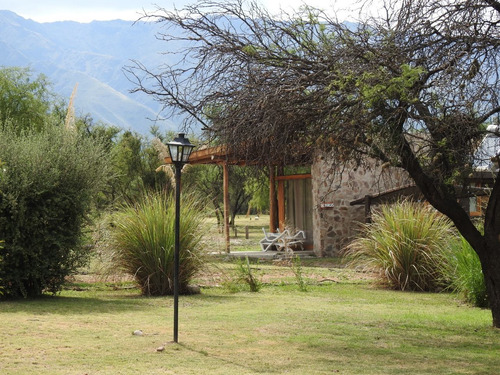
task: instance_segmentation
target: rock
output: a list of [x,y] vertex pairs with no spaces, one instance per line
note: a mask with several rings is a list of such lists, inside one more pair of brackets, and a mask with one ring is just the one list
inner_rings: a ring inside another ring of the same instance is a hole
[[161,352],[165,350],[165,347],[163,346],[161,346],[156,349],[157,352]]
[[143,336],[143,334],[142,330],[135,330],[133,333],[133,335],[139,336]]

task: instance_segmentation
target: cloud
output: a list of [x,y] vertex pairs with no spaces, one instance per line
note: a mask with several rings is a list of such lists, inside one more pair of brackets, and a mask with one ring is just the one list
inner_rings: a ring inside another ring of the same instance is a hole
[[137,20],[142,9],[154,9],[154,4],[146,0],[74,0],[70,2],[66,0],[25,0],[21,1],[17,0],[0,0],[0,9],[12,11],[25,18],[29,18],[39,22],[48,22],[69,20],[81,22],[89,22],[93,20],[111,20],[116,19]]
[[[83,22],[89,22],[95,20],[108,20],[121,19],[134,21],[138,19],[142,10],[154,10],[157,4],[166,9],[181,8],[188,4],[194,4],[197,0],[173,0],[158,2],[153,0],[44,0],[0,0],[0,9],[12,11],[25,18],[30,18],[38,22],[50,22],[68,20]],[[268,9],[271,14],[278,14],[281,10],[291,13],[306,4],[326,11],[331,14],[333,9],[341,19],[346,19],[349,14],[355,14],[362,4],[367,4],[365,0],[257,0],[259,4]],[[373,4],[380,3],[380,0],[371,0],[367,2]]]

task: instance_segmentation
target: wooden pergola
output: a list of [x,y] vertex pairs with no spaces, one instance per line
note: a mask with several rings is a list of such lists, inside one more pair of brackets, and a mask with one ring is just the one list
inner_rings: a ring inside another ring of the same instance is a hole
[[[231,165],[245,166],[246,162],[233,156],[224,145],[195,150],[190,156],[188,164],[214,164],[222,166],[223,170],[223,188],[224,224],[225,246],[226,252],[230,253],[230,244],[229,209],[230,205],[229,200],[229,173],[228,166]],[[279,227],[282,232],[285,228],[285,181],[289,180],[304,179],[311,178],[311,174],[290,175],[284,176],[282,170],[274,165],[269,166],[270,214],[269,230],[276,233],[276,212],[278,216]],[[170,157],[165,157],[165,164],[172,164]],[[277,208],[275,198],[277,192]]]

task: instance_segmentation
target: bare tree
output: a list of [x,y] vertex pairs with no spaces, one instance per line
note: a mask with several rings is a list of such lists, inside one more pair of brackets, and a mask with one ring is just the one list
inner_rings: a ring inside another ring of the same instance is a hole
[[165,26],[159,37],[171,44],[182,42],[179,63],[154,72],[138,63],[128,69],[129,76],[137,83],[137,90],[152,94],[169,109],[190,114],[192,119],[201,123],[209,134],[232,147],[232,151],[249,160],[265,165],[271,162],[289,163],[307,158],[315,148],[326,150],[337,162],[364,164],[367,159],[406,169],[431,205],[450,218],[479,255],[488,290],[494,326],[500,328],[500,179],[495,179],[484,220],[484,234],[479,233],[458,199],[467,189],[467,180],[478,160],[477,145],[487,132],[484,125],[500,112],[498,64],[500,3],[493,0],[409,0],[386,2],[381,17],[361,20],[355,24],[342,23],[318,9],[304,8],[295,14],[283,14],[275,18],[256,5],[237,1],[203,1],[175,13],[161,9],[145,18],[155,18]]

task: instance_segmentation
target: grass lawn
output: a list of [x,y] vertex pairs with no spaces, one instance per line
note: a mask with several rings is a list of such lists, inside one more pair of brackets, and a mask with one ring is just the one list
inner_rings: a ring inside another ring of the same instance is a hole
[[[172,339],[172,297],[154,298],[141,297],[138,290],[127,283],[71,283],[60,295],[37,300],[0,302],[0,374],[216,374],[489,374],[498,374],[500,367],[500,331],[491,328],[491,312],[462,305],[451,294],[406,293],[375,289],[369,276],[340,268],[324,259],[304,261],[302,272],[308,283],[306,292],[299,291],[291,268],[281,264],[253,264],[254,271],[265,283],[259,293],[242,291],[232,294],[222,281],[230,279],[236,265],[229,263],[215,263],[197,280],[202,286],[202,294],[180,297],[179,317],[179,345],[167,343]],[[143,330],[144,336],[132,335],[133,330]],[[156,349],[165,344],[165,350],[159,353]]]
[[[262,215],[258,216],[254,215],[247,217],[244,215],[238,215],[235,219],[235,225],[230,230],[230,240],[231,252],[236,251],[261,251],[259,241],[264,237],[262,227],[269,231],[269,215]],[[211,251],[225,253],[225,238],[221,228],[217,228],[217,222],[215,217],[211,217],[206,220],[208,233],[205,238]],[[248,228],[248,238],[246,238],[246,228]]]

